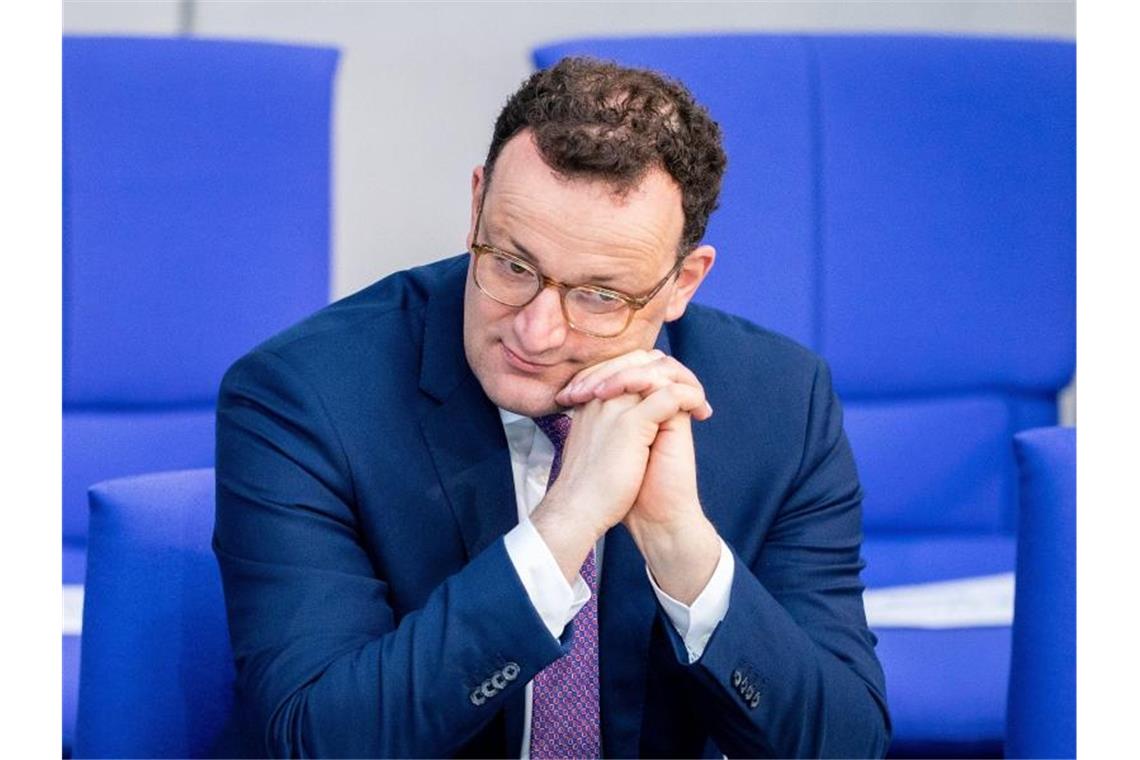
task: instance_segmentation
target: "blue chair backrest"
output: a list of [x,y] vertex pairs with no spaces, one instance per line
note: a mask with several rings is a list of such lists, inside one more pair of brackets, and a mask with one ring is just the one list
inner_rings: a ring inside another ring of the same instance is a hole
[[217,745],[227,737],[227,723],[233,707],[234,665],[230,648],[220,574],[210,546],[214,519],[214,470],[201,469],[131,477],[102,482],[90,490],[91,514],[80,689],[75,754],[79,757],[199,757],[227,749]]
[[722,127],[729,159],[720,209],[714,214],[705,239],[718,248],[717,264],[697,298],[782,333],[820,352],[831,365],[866,493],[864,522],[870,532],[1012,532],[1018,481],[1009,437],[1017,430],[1056,422],[1056,393],[1071,379],[1075,364],[1075,46],[1065,42],[908,36],[736,36],[570,40],[537,49],[534,62],[545,68],[566,55],[588,55],[660,70],[686,83]]
[[87,533],[87,487],[98,480],[152,470],[210,466],[213,461],[213,410],[217,386],[226,367],[250,347],[329,302],[330,89],[339,53],[328,48],[194,39],[66,37],[63,44],[63,402],[64,540],[81,545]]

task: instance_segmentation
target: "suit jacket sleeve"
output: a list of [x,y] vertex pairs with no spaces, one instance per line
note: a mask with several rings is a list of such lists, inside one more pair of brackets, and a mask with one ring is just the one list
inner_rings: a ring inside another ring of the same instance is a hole
[[508,697],[566,650],[550,634],[531,605],[500,538],[432,592],[422,608],[397,619],[388,601],[388,586],[357,537],[352,472],[318,393],[281,357],[264,348],[236,363],[222,382],[217,421],[217,515],[213,546],[221,569],[237,672],[237,707],[254,752],[276,756],[444,756],[452,753],[490,720]]
[[707,698],[696,701],[719,748],[729,756],[765,757],[877,757],[885,754],[890,734],[883,675],[873,650],[876,639],[866,626],[860,577],[861,491],[852,454],[842,427],[842,414],[825,364],[819,360],[810,397],[805,444],[794,483],[755,560],[750,565],[737,556],[728,612],[713,633],[700,659],[690,665],[682,642],[671,626],[665,625],[677,656]]

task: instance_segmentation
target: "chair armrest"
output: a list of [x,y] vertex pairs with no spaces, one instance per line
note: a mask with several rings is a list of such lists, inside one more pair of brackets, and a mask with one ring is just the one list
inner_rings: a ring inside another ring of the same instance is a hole
[[1053,427],[1025,431],[1013,436],[1020,476],[1020,500],[1016,583],[1005,757],[1075,757],[1076,748],[1076,429]]

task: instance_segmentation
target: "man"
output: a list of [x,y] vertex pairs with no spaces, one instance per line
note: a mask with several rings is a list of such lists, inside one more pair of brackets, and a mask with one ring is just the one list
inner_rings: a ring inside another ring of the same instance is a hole
[[570,58],[524,82],[499,116],[486,162],[473,173],[469,254],[388,277],[271,340],[239,361],[224,379],[218,410],[218,511],[214,545],[222,571],[238,675],[238,708],[255,754],[325,756],[871,756],[884,754],[889,734],[883,680],[861,606],[860,487],[825,365],[805,349],[734,317],[689,303],[716,258],[702,238],[726,164],[716,124],[682,87],[648,72]]

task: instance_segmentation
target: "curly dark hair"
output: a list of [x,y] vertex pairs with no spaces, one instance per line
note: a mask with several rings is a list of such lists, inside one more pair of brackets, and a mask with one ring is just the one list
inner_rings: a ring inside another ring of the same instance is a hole
[[656,72],[589,58],[567,57],[550,68],[532,74],[508,100],[497,119],[485,166],[485,179],[489,184],[496,160],[506,142],[525,129],[532,129],[539,153],[550,167],[566,177],[596,179],[610,183],[619,196],[636,187],[651,168],[662,168],[681,186],[684,220],[680,254],[687,253],[702,240],[710,214],[716,207],[726,163],[719,126],[683,85]]

